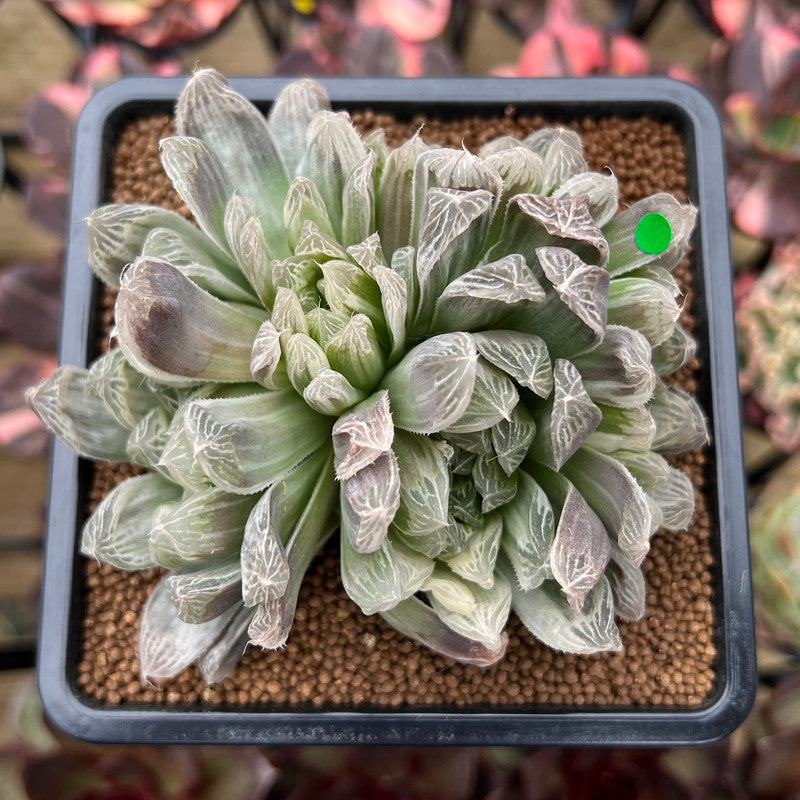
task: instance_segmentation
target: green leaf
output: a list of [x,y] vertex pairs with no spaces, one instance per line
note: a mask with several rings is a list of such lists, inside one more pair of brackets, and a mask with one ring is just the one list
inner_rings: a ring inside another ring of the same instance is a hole
[[376,202],[375,193],[377,156],[369,150],[354,166],[344,185],[342,197],[342,243],[346,246],[356,244],[376,231]]
[[228,257],[185,218],[175,212],[156,206],[129,204],[108,204],[95,209],[87,219],[88,259],[94,273],[102,281],[113,288],[119,288],[119,279],[124,268],[140,255],[148,237],[154,229],[168,230],[190,250],[202,254],[205,260],[213,264],[228,262]]
[[666,455],[677,454],[698,448],[708,443],[709,437],[704,415],[697,401],[691,396],[681,390],[657,381],[653,399],[647,407],[656,423],[656,435],[652,446],[654,450]]
[[228,253],[227,241],[224,228],[224,218],[226,205],[236,188],[219,159],[206,143],[199,139],[187,136],[172,136],[161,140],[159,144],[161,161],[163,168],[204,234],[223,252]]
[[292,385],[298,393],[302,394],[305,389],[314,377],[322,371],[330,368],[330,364],[323,350],[317,342],[305,333],[295,333],[287,336],[283,348],[287,374]]
[[283,219],[283,201],[289,186],[289,177],[280,152],[264,117],[248,100],[231,88],[221,74],[211,69],[197,70],[181,92],[176,109],[176,125],[179,135],[201,139],[215,155],[227,174],[229,182],[239,194],[251,200],[261,221],[271,252],[278,258],[289,254]]
[[516,472],[508,476],[495,458],[490,459],[484,456],[477,456],[472,472],[472,476],[477,489],[481,496],[481,512],[486,514],[508,503],[516,494],[518,482]]
[[492,442],[491,429],[485,429],[470,433],[464,433],[448,431],[446,435],[446,441],[453,446],[461,448],[476,455],[484,455],[490,457],[494,455],[494,447]]
[[652,350],[652,363],[657,374],[663,376],[673,372],[687,364],[695,355],[697,348],[696,342],[684,329],[680,324],[676,324],[668,337]]
[[296,174],[305,149],[306,136],[311,121],[320,110],[330,109],[330,102],[326,91],[322,85],[314,80],[308,78],[290,82],[281,90],[270,111],[268,123],[276,144],[281,152],[289,176]]
[[432,337],[410,350],[402,360],[387,373],[382,385],[388,392],[392,407],[392,416],[397,427],[416,433],[434,433],[446,428],[461,417],[469,404],[475,384],[478,358],[474,340],[469,334],[459,332]]
[[532,410],[536,426],[536,435],[530,451],[531,458],[555,470],[560,470],[563,465],[599,426],[603,413],[591,400],[584,388],[578,371],[572,363],[563,359],[556,359],[554,365],[554,392],[548,400]]
[[543,128],[527,136],[523,141],[524,145],[540,156],[544,165],[544,175],[542,181],[541,194],[548,194],[561,185],[571,177],[586,170],[587,165],[583,155],[583,144],[579,134],[563,128]]
[[668,480],[670,467],[664,458],[658,454],[648,450],[644,451],[616,450],[611,454],[629,471],[646,492],[650,492]]
[[488,230],[494,201],[494,197],[491,192],[481,189],[469,191],[435,187],[428,190],[422,212],[417,250],[416,271],[420,294],[412,330],[423,332],[429,329],[435,304],[445,288],[452,280],[475,266]]
[[512,411],[509,420],[501,420],[492,427],[491,432],[492,443],[499,465],[508,476],[512,475],[526,458],[535,437],[536,429],[535,421],[523,404],[519,403]]
[[105,497],[83,527],[81,538],[81,553],[122,570],[133,571],[146,569],[156,564],[150,550],[148,535],[163,507],[178,500],[181,495],[181,488],[154,473],[134,477],[123,481]]
[[187,404],[184,416],[184,423],[198,463],[216,486],[238,494],[248,494],[261,490],[282,477],[327,440],[330,434],[330,422],[308,407],[301,397],[290,391],[269,391],[249,396],[194,401]]
[[610,583],[613,594],[615,612],[621,619],[631,622],[639,621],[644,617],[646,609],[646,586],[644,574],[641,568],[633,565],[616,545],[612,543],[611,560],[606,571],[606,576]]
[[276,297],[273,282],[273,254],[267,243],[261,223],[251,202],[235,193],[227,203],[224,221],[225,232],[231,251],[234,255],[240,271],[246,277],[248,285],[266,308],[271,308]]
[[183,622],[194,624],[201,624],[215,618],[234,607],[241,608],[241,567],[239,558],[237,553],[234,557],[199,565],[191,565],[168,573],[165,580],[170,596],[178,611],[178,615]]
[[128,459],[133,463],[162,472],[166,478],[170,474],[160,466],[161,455],[168,440],[169,432],[172,416],[162,406],[148,411],[133,427],[127,442],[127,451]]
[[599,517],[611,538],[620,548],[628,559],[638,567],[649,550],[649,538],[652,531],[652,516],[643,490],[630,473],[614,458],[583,447],[562,467],[562,472],[576,487]]
[[319,284],[321,292],[331,309],[344,314],[361,313],[369,317],[379,334],[383,336],[386,329],[386,323],[383,315],[380,290],[375,281],[362,269],[356,265],[346,261],[334,259],[321,264],[323,278]]
[[393,608],[381,612],[381,617],[402,634],[422,644],[435,652],[461,663],[482,667],[488,667],[502,659],[505,654],[508,638],[505,633],[501,634],[499,646],[492,650],[481,643],[461,635],[442,622],[434,610],[416,597],[411,597],[399,603]]
[[303,392],[303,397],[306,403],[320,414],[338,417],[366,398],[366,393],[353,387],[342,374],[330,369],[326,369],[319,372],[308,385]]
[[624,450],[645,452],[651,449],[656,431],[655,424],[651,415],[646,408],[617,408],[600,404],[602,418],[598,427],[587,440],[587,445],[599,451],[613,455],[619,450]]
[[143,680],[165,680],[176,676],[208,651],[218,640],[235,617],[240,607],[234,606],[211,620],[198,624],[186,623],[181,620],[169,592],[166,575],[150,594],[142,612],[139,637],[139,655],[140,674]]
[[395,433],[390,408],[388,392],[378,391],[355,407],[347,414],[339,418],[333,426],[332,437],[335,458],[336,476],[339,481],[352,478],[357,472],[375,461],[379,456],[390,451]]
[[324,460],[301,516],[285,544],[285,552],[289,567],[289,581],[282,596],[258,604],[248,630],[252,643],[266,649],[275,649],[284,645],[291,629],[301,583],[311,562],[336,526],[336,519],[332,515],[335,503],[337,486],[334,480],[332,454],[329,448],[324,448]]
[[181,486],[193,492],[200,492],[210,488],[210,481],[195,457],[194,448],[184,425],[184,414],[185,408],[181,408],[175,414],[166,435],[166,441],[163,447],[158,464],[159,470]]
[[110,412],[101,398],[87,395],[85,389],[89,374],[87,370],[70,366],[60,366],[46,379],[36,386],[27,390],[25,396],[28,404],[41,421],[71,449],[82,457],[96,460],[127,461],[127,444],[129,430],[121,425]]
[[542,398],[547,398],[553,390],[554,383],[552,366],[546,344],[541,338],[532,334],[507,330],[497,330],[474,334],[474,338],[479,354],[485,359],[508,374],[520,385],[529,389]]
[[496,650],[503,646],[503,630],[507,622],[512,597],[510,584],[503,575],[497,574],[491,588],[485,589],[475,585],[470,588],[474,603],[470,609],[458,610],[441,603],[440,595],[435,592],[428,593],[431,605],[445,624],[461,635],[481,643],[490,650]]
[[694,487],[690,478],[680,470],[670,467],[667,480],[656,488],[649,491],[648,496],[660,510],[662,515],[661,524],[664,528],[671,530],[686,530],[691,525],[694,515],[695,504]]
[[281,335],[271,320],[267,320],[261,325],[253,343],[251,354],[250,371],[254,380],[269,389],[285,389],[291,385],[286,367],[286,361],[282,358]]
[[202,290],[168,263],[140,257],[125,271],[115,308],[116,330],[120,348],[129,362],[141,373],[160,382],[183,387],[202,381],[227,382],[245,382],[250,380],[250,357],[253,341],[266,312],[223,302]]
[[471,530],[466,547],[459,553],[447,559],[447,563],[452,571],[463,578],[476,584],[484,589],[490,589],[494,583],[494,570],[499,551],[501,535],[503,530],[502,517],[498,514],[489,514],[484,517],[482,526]]
[[141,418],[158,405],[157,396],[143,383],[142,376],[126,360],[121,350],[115,348],[95,360],[91,365],[86,379],[84,391],[87,397],[99,398],[119,424],[128,429],[132,429]]
[[512,412],[519,401],[517,390],[511,379],[502,371],[483,358],[478,357],[476,367],[474,387],[467,406],[461,416],[447,427],[443,432],[469,433],[490,428],[502,420],[509,420]]
[[434,569],[434,560],[412,550],[398,540],[385,538],[377,551],[370,553],[358,553],[352,545],[348,536],[343,533],[340,538],[342,580],[346,593],[361,609],[364,614],[368,615],[389,610],[399,603],[415,594],[423,585]]
[[617,626],[614,622],[614,602],[608,578],[602,577],[588,595],[582,611],[576,615],[556,581],[546,581],[538,587],[524,591],[513,585],[510,565],[504,569],[506,576],[512,583],[512,607],[524,625],[535,637],[554,650],[578,654],[590,654],[602,652],[620,652],[623,647]]
[[220,683],[228,677],[241,658],[247,646],[249,637],[247,630],[254,613],[253,608],[241,607],[233,617],[217,641],[197,662],[198,669],[206,685],[214,685]]
[[598,347],[589,353],[571,359],[580,373],[586,391],[595,402],[628,409],[645,405],[651,398],[655,387],[656,377],[651,361],[651,348],[646,338],[637,331],[609,324],[606,329],[605,337]]
[[305,152],[297,170],[298,174],[310,178],[319,191],[324,203],[337,238],[341,238],[343,231],[343,191],[348,177],[367,152],[347,115],[321,110],[315,114],[309,123],[305,138],[306,144]]
[[473,592],[462,579],[444,565],[439,563],[423,585],[421,590],[427,593],[432,605],[437,612],[441,609],[440,617],[449,613],[467,615],[475,609],[476,601]]
[[655,347],[670,337],[675,327],[681,310],[672,291],[662,284],[646,278],[632,277],[611,279],[608,295],[608,324],[632,328],[642,333],[651,345]]
[[418,537],[435,532],[448,524],[448,501],[450,489],[450,476],[446,459],[440,447],[427,437],[396,429],[394,436],[393,449],[397,459],[400,477],[400,504],[394,519],[394,526],[408,537]]
[[447,285],[437,299],[431,329],[437,331],[482,330],[498,324],[514,310],[520,310],[527,314],[536,313],[532,306],[543,304],[545,297],[544,291],[521,256],[513,254],[492,263],[479,266],[461,275]]
[[451,482],[448,504],[448,511],[455,521],[474,526],[480,526],[483,519],[478,491],[472,476],[454,476]]
[[605,225],[616,215],[619,205],[619,195],[617,178],[613,173],[608,175],[592,172],[583,172],[568,179],[553,191],[552,196],[556,198],[576,197],[583,194],[588,198],[589,211],[595,222],[601,228]]
[[245,524],[258,498],[256,495],[235,495],[216,488],[211,488],[187,496],[159,517],[149,534],[151,555],[159,565],[171,569],[239,554]]
[[386,360],[371,321],[365,314],[354,314],[342,328],[329,341],[324,351],[330,362],[331,367],[344,375],[353,386],[366,392],[371,391],[385,372]]
[[525,591],[534,588],[551,576],[549,553],[555,533],[555,518],[550,502],[543,490],[529,474],[521,470],[518,475],[518,486],[516,495],[511,501],[500,509],[503,525],[501,547],[515,574],[517,585]]
[[[671,271],[685,255],[689,244],[689,239],[695,223],[697,209],[689,205],[683,205],[670,194],[661,193],[646,198],[635,203],[613,219],[603,227],[603,233],[608,241],[610,252],[608,267],[611,276],[621,275],[646,264],[657,266]],[[662,253],[655,255],[646,253],[637,246],[635,235],[637,225],[643,217],[651,213],[659,213],[669,221],[671,229],[671,240],[669,245]]]
[[379,212],[382,245],[387,258],[391,260],[396,251],[411,244],[412,216],[412,204],[407,201],[412,195],[412,186],[415,167],[418,157],[430,148],[422,140],[418,133],[388,154],[381,176]]
[[304,311],[296,292],[289,288],[279,287],[276,292],[271,321],[277,331],[281,333],[288,331],[295,333],[308,333],[308,327]]
[[294,252],[299,241],[304,223],[307,220],[313,221],[320,231],[331,238],[335,238],[335,234],[323,200],[315,184],[307,178],[300,176],[293,179],[286,197],[284,207],[284,223],[287,229],[290,249]]
[[381,454],[373,462],[363,467],[353,476],[344,480],[341,492],[341,525],[343,534],[346,535],[355,550],[360,553],[371,553],[376,551],[384,541],[400,503],[400,478],[397,461],[395,454],[390,451]]

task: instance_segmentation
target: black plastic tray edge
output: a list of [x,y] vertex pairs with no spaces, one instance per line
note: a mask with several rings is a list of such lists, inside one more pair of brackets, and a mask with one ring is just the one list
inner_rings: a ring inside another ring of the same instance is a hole
[[[665,78],[629,79],[364,79],[324,80],[334,103],[388,108],[393,102],[468,105],[475,109],[532,102],[561,107],[564,114],[597,113],[597,106],[614,105],[603,113],[658,113],[659,107],[687,121],[687,144],[698,170],[692,198],[703,209],[699,219],[704,305],[709,337],[708,367],[714,391],[710,400],[716,449],[717,522],[724,533],[720,547],[723,621],[720,671],[725,683],[709,707],[682,711],[627,709],[605,711],[544,713],[306,712],[197,711],[94,708],[80,699],[69,682],[68,667],[75,654],[67,651],[75,572],[75,529],[80,516],[77,493],[79,471],[87,467],[58,441],[53,450],[38,665],[40,693],[48,716],[60,729],[83,740],[109,742],[146,742],[296,744],[362,744],[658,746],[711,743],[725,737],[743,721],[754,701],[757,679],[735,343],[721,128],[712,103],[694,87]],[[85,217],[101,199],[104,120],[127,104],[176,99],[184,78],[122,80],[100,91],[85,108],[77,124],[60,358],[62,363],[86,364],[93,305],[93,282],[86,263]],[[289,79],[243,79],[231,83],[254,101],[268,102]]]

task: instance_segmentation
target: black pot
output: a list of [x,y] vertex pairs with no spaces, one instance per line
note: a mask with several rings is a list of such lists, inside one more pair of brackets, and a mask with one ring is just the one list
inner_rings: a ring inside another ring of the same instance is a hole
[[[499,114],[511,103],[522,113],[538,113],[554,118],[646,115],[672,123],[684,137],[688,154],[689,198],[701,210],[694,240],[696,336],[704,365],[698,396],[708,415],[712,438],[709,448],[708,488],[715,556],[716,645],[718,652],[716,693],[698,709],[586,708],[563,710],[532,706],[508,711],[317,711],[183,710],[135,706],[101,707],[82,696],[75,679],[83,612],[83,581],[77,534],[83,521],[91,468],[59,442],[54,445],[38,667],[41,694],[50,719],[73,736],[97,741],[334,744],[658,745],[708,742],[724,737],[741,723],[752,705],[757,685],[739,399],[721,129],[715,110],[702,94],[690,86],[666,79],[458,79],[330,79],[325,82],[334,106],[392,112],[399,116]],[[87,266],[86,216],[108,196],[110,162],[117,131],[126,123],[147,113],[171,113],[184,78],[123,80],[99,92],[86,107],[77,126],[61,353],[63,363],[86,365],[93,355],[97,284]],[[232,82],[236,89],[266,108],[287,80],[283,79],[245,79]]]

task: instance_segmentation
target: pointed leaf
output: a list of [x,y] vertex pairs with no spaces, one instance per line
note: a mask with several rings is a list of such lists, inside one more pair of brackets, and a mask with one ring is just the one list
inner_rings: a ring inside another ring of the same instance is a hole
[[432,337],[413,348],[385,377],[382,385],[388,392],[392,407],[392,415],[396,426],[415,433],[434,433],[446,428],[461,417],[469,404],[475,383],[478,359],[474,341],[467,333],[453,333]]
[[592,172],[585,172],[573,176],[562,183],[553,191],[552,196],[556,198],[576,197],[583,194],[588,198],[589,212],[600,229],[605,225],[616,215],[619,205],[619,195],[617,178],[613,173],[608,175]]
[[529,389],[542,398],[547,398],[553,390],[553,371],[547,347],[541,338],[532,334],[513,331],[496,330],[477,333],[473,337],[479,352],[482,357],[511,376],[520,385]]
[[611,560],[606,572],[613,594],[615,611],[618,616],[626,621],[635,622],[641,620],[644,616],[646,608],[646,583],[642,568],[633,565],[616,545],[612,543]]
[[344,185],[342,197],[342,243],[348,247],[361,241],[376,231],[376,205],[375,190],[377,157],[369,150],[354,166]]
[[571,177],[585,171],[587,165],[583,155],[583,145],[579,135],[574,132],[561,128],[543,128],[525,138],[524,144],[535,153],[541,156],[544,166],[541,194],[548,194],[561,185]]
[[285,389],[291,385],[286,369],[286,363],[282,356],[281,335],[271,320],[266,320],[260,327],[253,342],[251,354],[250,371],[254,380],[269,389]]
[[107,495],[84,525],[81,540],[81,553],[118,569],[132,571],[145,569],[156,565],[150,551],[148,534],[162,507],[179,499],[181,494],[181,488],[155,474],[137,476],[125,480]]
[[646,408],[617,408],[600,404],[602,419],[597,428],[587,440],[587,445],[594,449],[613,455],[619,450],[626,450],[644,452],[649,451],[652,446],[656,431],[655,422]]
[[139,639],[139,667],[142,680],[164,680],[174,677],[207,652],[218,640],[240,609],[236,606],[205,623],[197,624],[183,622],[178,615],[178,611],[171,598],[165,576],[151,593],[142,612]]
[[215,618],[234,607],[238,609],[241,605],[241,569],[238,553],[234,557],[197,566],[188,566],[169,573],[165,580],[172,601],[178,610],[179,618],[185,623],[200,624]]
[[685,365],[694,357],[697,347],[697,343],[684,329],[680,324],[676,324],[668,337],[652,350],[652,363],[657,375],[665,375],[673,372]]
[[394,429],[387,391],[379,391],[338,419],[332,430],[332,435],[337,479],[342,480],[353,477],[357,472],[372,463],[381,455],[390,451],[394,434]]
[[328,369],[324,369],[317,374],[306,387],[303,393],[303,398],[308,405],[319,413],[328,416],[338,417],[366,398],[366,393],[353,387],[341,373]]
[[499,465],[508,476],[512,475],[522,463],[526,457],[535,438],[536,427],[535,420],[520,402],[512,411],[509,420],[501,420],[492,427],[491,431],[492,443]]
[[509,475],[504,471],[496,459],[489,459],[484,456],[478,456],[473,467],[472,476],[477,489],[481,496],[481,512],[486,514],[504,505],[513,499],[516,493],[518,481],[516,473]]
[[694,516],[695,501],[693,484],[689,477],[680,470],[673,468],[669,468],[668,478],[663,484],[648,492],[648,496],[659,508],[662,516],[661,525],[668,530],[686,530],[690,526]]
[[611,279],[608,295],[608,324],[632,328],[642,333],[654,348],[671,336],[681,311],[673,292],[665,286],[647,278],[629,277]]
[[145,375],[158,381],[174,385],[189,385],[200,381],[241,382],[250,380],[250,355],[252,344],[266,313],[220,301],[201,289],[166,262],[139,257],[125,272],[115,308],[118,340],[122,351],[133,366]]
[[490,428],[501,420],[508,420],[514,408],[519,401],[519,396],[513,383],[507,374],[479,356],[477,361],[474,386],[467,406],[462,415],[444,431],[447,432],[468,433]]
[[697,401],[691,396],[681,390],[657,381],[653,399],[647,407],[656,424],[656,434],[652,448],[665,455],[681,453],[698,448],[709,442],[709,436],[704,415]]
[[147,468],[156,469],[169,478],[168,472],[159,466],[163,450],[169,438],[169,430],[172,417],[163,407],[157,407],[146,413],[133,427],[127,442],[127,450],[128,458],[131,462]]
[[200,673],[205,683],[210,686],[220,683],[228,677],[244,653],[249,639],[247,629],[253,615],[253,609],[241,607],[233,617],[217,641],[200,659],[197,664]]
[[447,559],[447,563],[453,572],[465,579],[474,583],[485,589],[491,588],[494,583],[494,570],[500,546],[500,540],[503,529],[502,519],[499,514],[489,514],[484,518],[483,526],[472,531],[466,547],[458,554]]
[[331,367],[344,375],[353,386],[367,392],[372,390],[385,372],[386,361],[373,325],[369,318],[363,314],[354,314],[342,328],[329,341],[324,351],[329,360]]
[[284,205],[284,223],[287,229],[290,249],[294,252],[300,238],[304,222],[309,219],[327,236],[335,238],[335,234],[323,200],[315,184],[308,178],[300,176],[294,178],[289,188]]

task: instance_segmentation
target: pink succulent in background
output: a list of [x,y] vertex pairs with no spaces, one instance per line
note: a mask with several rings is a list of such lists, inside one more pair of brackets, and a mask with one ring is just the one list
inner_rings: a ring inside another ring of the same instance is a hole
[[76,26],[101,26],[115,36],[133,42],[150,49],[170,48],[189,43],[213,33],[238,7],[242,0],[47,0],[58,14]]
[[503,76],[538,77],[585,76],[601,73],[620,76],[645,74],[649,68],[649,58],[641,43],[630,35],[608,32],[582,21],[575,6],[574,0],[552,0],[547,5],[543,24],[534,31],[525,42],[516,65],[509,65],[497,68],[494,73]]

